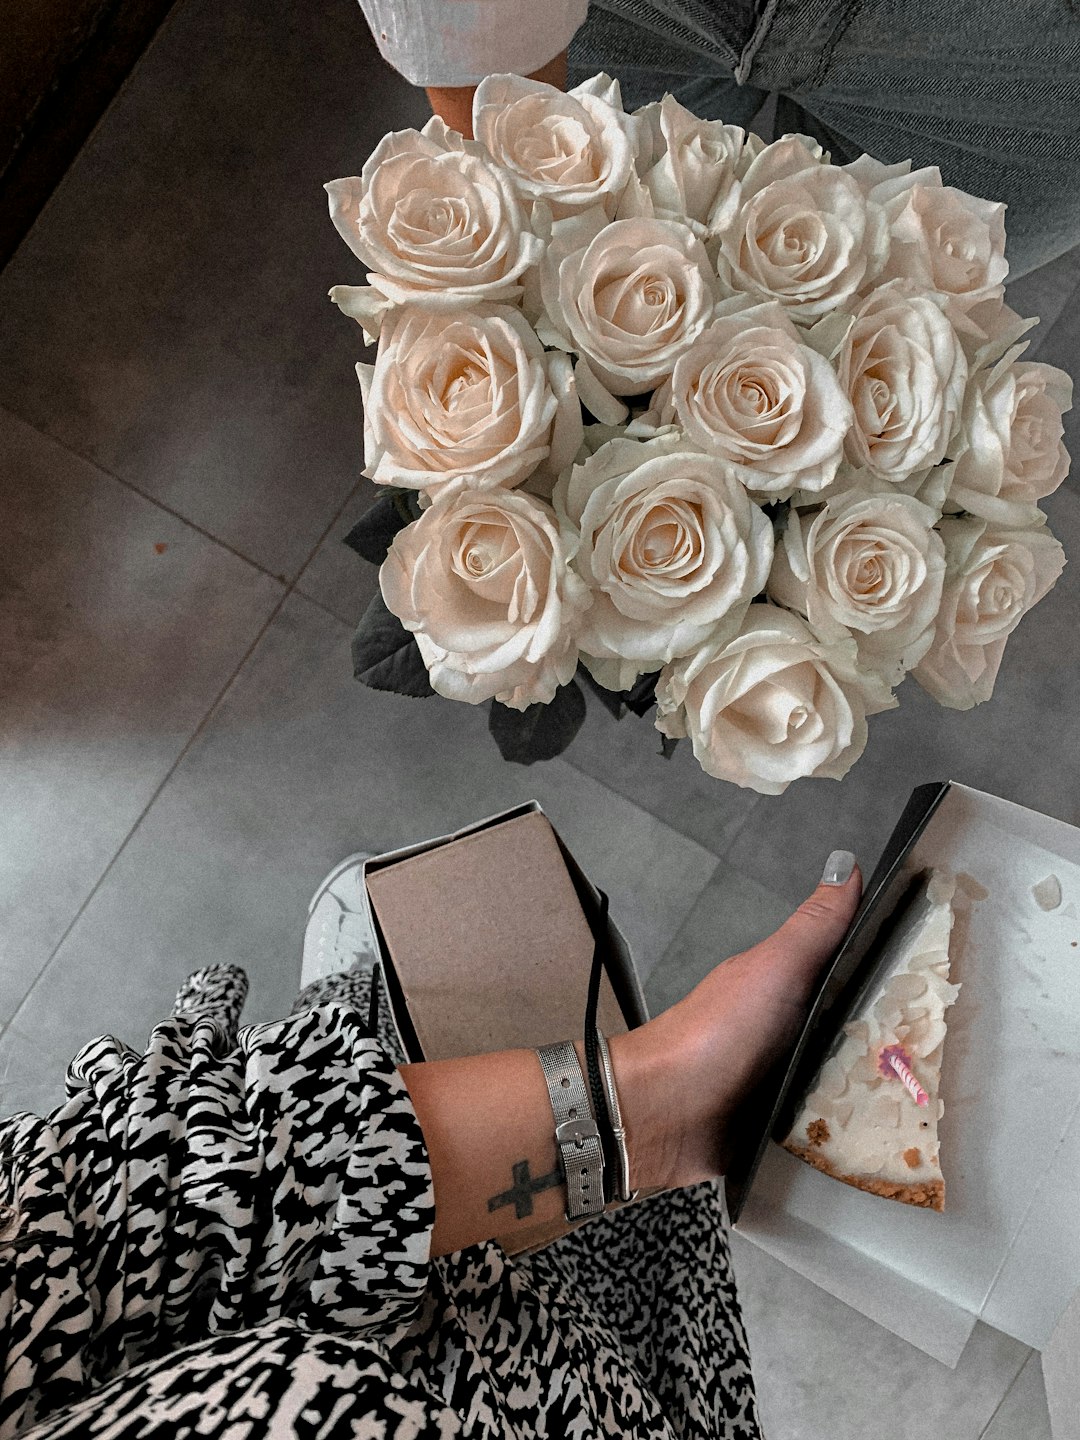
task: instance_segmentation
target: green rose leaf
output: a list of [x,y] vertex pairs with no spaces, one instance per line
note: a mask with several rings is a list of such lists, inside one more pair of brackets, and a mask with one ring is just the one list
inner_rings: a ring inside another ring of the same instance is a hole
[[632,712],[640,717],[645,715],[655,703],[655,686],[661,672],[657,671],[647,674],[641,675],[633,687],[622,695],[623,702]]
[[388,554],[395,535],[414,520],[409,501],[409,493],[403,490],[394,490],[379,497],[345,536],[343,542],[366,560],[380,566]]
[[389,611],[380,595],[376,595],[369,604],[353,636],[352,653],[354,678],[374,689],[394,692],[411,697],[429,697],[435,693],[430,684],[427,670],[413,635],[406,631],[398,618]]
[[550,704],[533,704],[523,711],[517,711],[492,700],[489,717],[489,729],[504,759],[523,765],[554,758],[566,749],[582,725],[586,712],[585,697],[572,679],[568,684],[559,688]]

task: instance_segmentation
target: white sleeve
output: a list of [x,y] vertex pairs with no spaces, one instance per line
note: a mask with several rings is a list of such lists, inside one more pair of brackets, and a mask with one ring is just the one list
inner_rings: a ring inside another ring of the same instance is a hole
[[587,0],[359,0],[362,9],[382,56],[413,85],[447,87],[477,85],[487,74],[512,73],[527,75],[543,67],[568,46],[570,39],[586,18]]

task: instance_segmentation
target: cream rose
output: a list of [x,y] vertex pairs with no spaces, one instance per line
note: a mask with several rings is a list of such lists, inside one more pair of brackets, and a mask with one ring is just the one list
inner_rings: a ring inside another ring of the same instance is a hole
[[971,378],[965,402],[962,428],[964,441],[952,470],[949,505],[1002,525],[1026,526],[1039,518],[1032,513],[1038,500],[1055,491],[1069,471],[1070,459],[1063,441],[1062,413],[1072,408],[1072,380],[1064,371],[1041,363],[1012,364],[1008,355],[996,366]]
[[[642,217],[608,223],[602,209],[596,208],[554,223],[548,249],[540,269],[543,314],[537,327],[542,340],[579,353],[578,371],[589,370],[589,377],[579,376],[578,386],[582,401],[602,421],[618,423],[627,413],[612,397],[647,392],[670,374],[680,353],[700,335],[710,318],[717,298],[715,280],[704,247],[685,224]],[[584,382],[594,376],[599,385]]]
[[417,520],[397,534],[379,574],[384,603],[415,636],[434,691],[449,698],[477,704],[492,697],[517,710],[552,700],[558,687],[572,679],[578,660],[577,629],[589,600],[587,588],[570,567],[574,541],[545,502],[520,491],[476,492],[462,489],[439,496]]
[[881,204],[889,224],[890,250],[882,278],[904,277],[944,297],[946,312],[957,331],[978,341],[985,334],[980,319],[1002,300],[1009,266],[1005,256],[1005,204],[992,202],[943,185],[938,167],[928,167],[912,173],[910,160],[887,166],[865,154],[844,168],[860,182],[869,201]]
[[853,641],[822,642],[801,617],[770,604],[751,605],[737,634],[665,668],[657,684],[658,711],[655,728],[672,738],[690,738],[696,759],[707,774],[765,794],[781,794],[793,780],[806,777],[841,778],[864,750],[867,737],[866,716],[897,704],[881,680],[857,670]]
[[485,310],[434,314],[404,308],[382,329],[376,365],[358,366],[364,401],[366,474],[376,482],[434,493],[454,483],[475,488],[515,487],[543,465],[556,475],[574,459],[582,439],[581,415],[567,355],[555,352],[548,355],[518,310],[495,305]]
[[[852,421],[852,408],[827,360],[807,345],[780,306],[774,303],[743,308],[718,316],[696,343],[679,355],[671,379],[657,393],[652,406],[661,425],[679,423],[696,446],[725,459],[748,489],[770,499],[786,498],[795,490],[818,492],[833,481],[842,457],[844,437]],[[733,302],[722,302],[720,312]]]
[[913,672],[920,684],[943,706],[965,710],[991,697],[1006,641],[1025,613],[1053,587],[1063,570],[1065,559],[1062,547],[1045,525],[1016,529],[994,526],[979,518],[947,518],[939,525],[946,547],[947,571],[934,644]]
[[629,688],[638,674],[659,668],[673,657],[689,653],[706,640],[720,621],[735,625],[755,594],[763,590],[773,555],[772,525],[721,460],[695,452],[676,434],[645,441],[613,439],[562,478],[555,491],[555,507],[580,532],[574,566],[593,592],[593,603],[583,622],[579,645],[598,680],[616,691]]
[[482,80],[473,100],[473,131],[495,161],[509,172],[525,201],[545,200],[556,219],[598,203],[612,219],[621,194],[635,165],[637,123],[623,111],[617,82],[601,74],[564,94],[552,86],[514,75],[493,75]]
[[736,201],[725,215],[720,231],[719,275],[733,290],[779,301],[798,323],[811,323],[846,302],[877,275],[888,255],[888,231],[882,208],[865,197],[859,184],[840,167],[827,165],[803,137],[789,135],[764,148],[752,162],[740,182]]
[[[540,257],[542,242],[530,231],[511,179],[492,163],[483,147],[447,129],[437,116],[420,131],[410,130],[388,133],[376,148],[358,176],[327,183],[332,221],[348,245],[370,270],[369,284],[391,304],[422,303],[429,309],[464,307],[481,301],[518,299],[521,277]],[[349,313],[355,287],[335,287],[333,298]]]
[[958,424],[968,371],[966,358],[953,328],[933,297],[903,279],[885,284],[860,304],[836,359],[838,379],[853,404],[854,422],[845,439],[845,449],[850,463],[886,481],[899,482],[942,461]]
[[854,636],[860,667],[877,671],[892,686],[925,655],[932,642],[945,574],[945,546],[934,528],[938,512],[909,495],[893,493],[866,494],[857,490],[842,493],[813,516],[791,509],[768,583],[769,597],[805,615],[816,632],[824,638]]
[[722,221],[725,205],[734,194],[734,182],[756,152],[742,128],[724,123],[699,119],[668,94],[659,102],[638,113],[653,132],[652,152],[656,157],[642,176],[642,184],[650,196],[657,216],[685,221],[703,238]]

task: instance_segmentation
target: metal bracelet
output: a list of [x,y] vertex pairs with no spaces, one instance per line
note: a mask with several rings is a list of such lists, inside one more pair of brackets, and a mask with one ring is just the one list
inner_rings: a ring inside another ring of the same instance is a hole
[[568,1202],[565,1217],[568,1221],[589,1217],[603,1212],[605,1208],[603,1177],[603,1153],[598,1128],[589,1103],[588,1092],[576,1050],[572,1042],[563,1041],[535,1050],[544,1072],[556,1127],[555,1134],[565,1176]]
[[629,1161],[626,1143],[626,1132],[623,1126],[614,1073],[607,1040],[600,1029],[596,1027],[610,1123],[614,1134],[618,1161],[615,1197],[626,1204],[637,1200],[638,1191],[630,1189]]

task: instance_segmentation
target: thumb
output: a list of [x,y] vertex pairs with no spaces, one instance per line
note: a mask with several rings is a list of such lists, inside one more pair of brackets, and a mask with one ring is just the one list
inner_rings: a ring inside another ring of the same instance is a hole
[[779,963],[787,970],[793,984],[803,983],[808,991],[812,989],[823,967],[840,945],[855,913],[862,893],[862,876],[852,852],[838,850],[831,853],[825,865],[821,881],[813,892],[767,942],[774,953],[774,963]]

